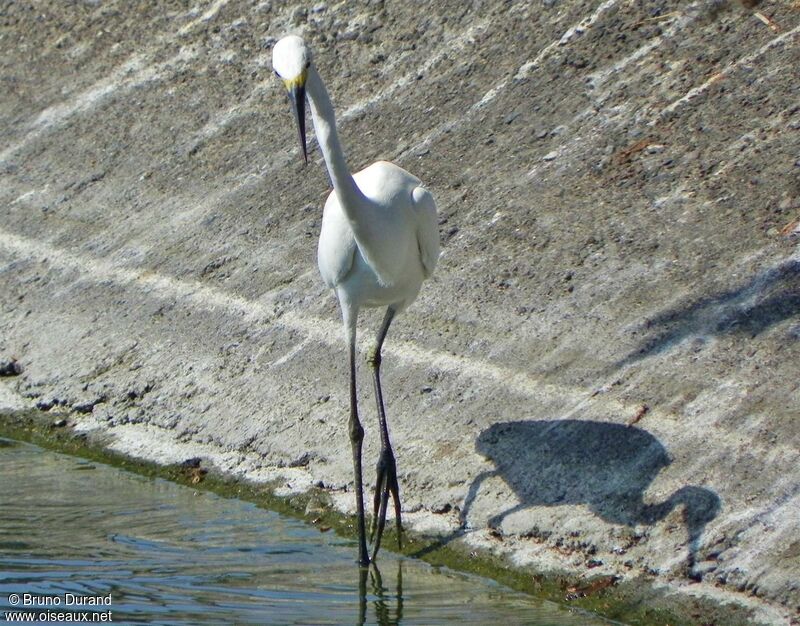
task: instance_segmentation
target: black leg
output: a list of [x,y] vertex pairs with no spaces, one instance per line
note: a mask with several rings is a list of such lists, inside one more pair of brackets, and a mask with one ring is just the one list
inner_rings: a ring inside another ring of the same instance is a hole
[[357,407],[356,368],[355,319],[358,312],[346,311],[345,322],[349,347],[350,373],[350,403],[351,407],[349,425],[349,433],[352,449],[354,472],[354,487],[356,499],[359,551],[358,564],[363,567],[369,565],[370,561],[367,550],[363,493],[362,466],[362,447],[364,431],[359,419]]
[[397,531],[398,543],[401,547],[401,535],[402,529],[400,511],[400,501],[395,458],[390,442],[380,380],[381,349],[390,325],[395,314],[395,310],[389,306],[378,334],[375,348],[369,360],[373,370],[373,380],[379,419],[381,442],[381,451],[377,466],[377,476],[373,507],[372,534],[374,538],[372,557],[374,561],[380,546],[382,534],[384,529],[389,495],[392,495]]

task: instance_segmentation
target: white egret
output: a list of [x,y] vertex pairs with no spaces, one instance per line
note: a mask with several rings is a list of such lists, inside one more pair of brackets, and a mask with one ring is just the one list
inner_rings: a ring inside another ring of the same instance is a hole
[[276,43],[273,49],[273,68],[285,85],[296,117],[303,157],[307,163],[305,127],[305,99],[309,102],[317,140],[327,166],[333,188],[325,203],[318,249],[318,266],[325,284],[335,291],[341,310],[349,352],[350,398],[349,433],[352,447],[359,540],[359,563],[366,566],[370,561],[367,551],[363,496],[361,457],[363,430],[358,416],[356,382],[356,329],[359,310],[363,307],[386,307],[386,313],[377,335],[376,345],[369,356],[378,412],[381,445],[373,507],[372,533],[373,541],[372,561],[378,552],[385,523],[388,500],[392,496],[399,542],[401,530],[399,490],[395,458],[390,441],[380,383],[381,349],[393,317],[414,301],[424,280],[432,274],[439,256],[439,243],[437,211],[433,197],[417,178],[393,163],[379,161],[351,176],[337,134],[334,111],[325,87],[314,65],[310,49],[299,36],[287,36]]

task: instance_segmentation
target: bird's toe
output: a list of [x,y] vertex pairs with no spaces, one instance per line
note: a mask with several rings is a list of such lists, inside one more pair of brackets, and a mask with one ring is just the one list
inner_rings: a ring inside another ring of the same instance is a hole
[[377,466],[377,476],[375,492],[373,502],[373,516],[371,530],[371,540],[373,544],[373,561],[379,549],[385,526],[389,497],[392,497],[397,530],[398,546],[402,548],[401,539],[402,528],[400,510],[399,484],[397,479],[396,464],[391,450],[385,450],[380,456]]

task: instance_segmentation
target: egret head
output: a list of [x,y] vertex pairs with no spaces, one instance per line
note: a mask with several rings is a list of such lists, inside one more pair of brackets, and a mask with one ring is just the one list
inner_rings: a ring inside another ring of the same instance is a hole
[[296,118],[304,161],[307,162],[307,155],[305,125],[305,85],[312,58],[311,52],[301,37],[295,35],[291,35],[283,38],[277,42],[273,48],[272,59],[274,72],[284,83]]

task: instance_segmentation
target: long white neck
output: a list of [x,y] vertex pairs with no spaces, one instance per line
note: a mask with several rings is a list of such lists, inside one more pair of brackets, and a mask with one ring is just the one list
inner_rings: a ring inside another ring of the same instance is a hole
[[348,213],[356,208],[365,198],[356,185],[347,165],[337,133],[334,110],[325,86],[315,68],[311,66],[308,71],[308,75],[306,83],[306,93],[309,101],[317,140],[321,150],[335,191],[344,209]]

